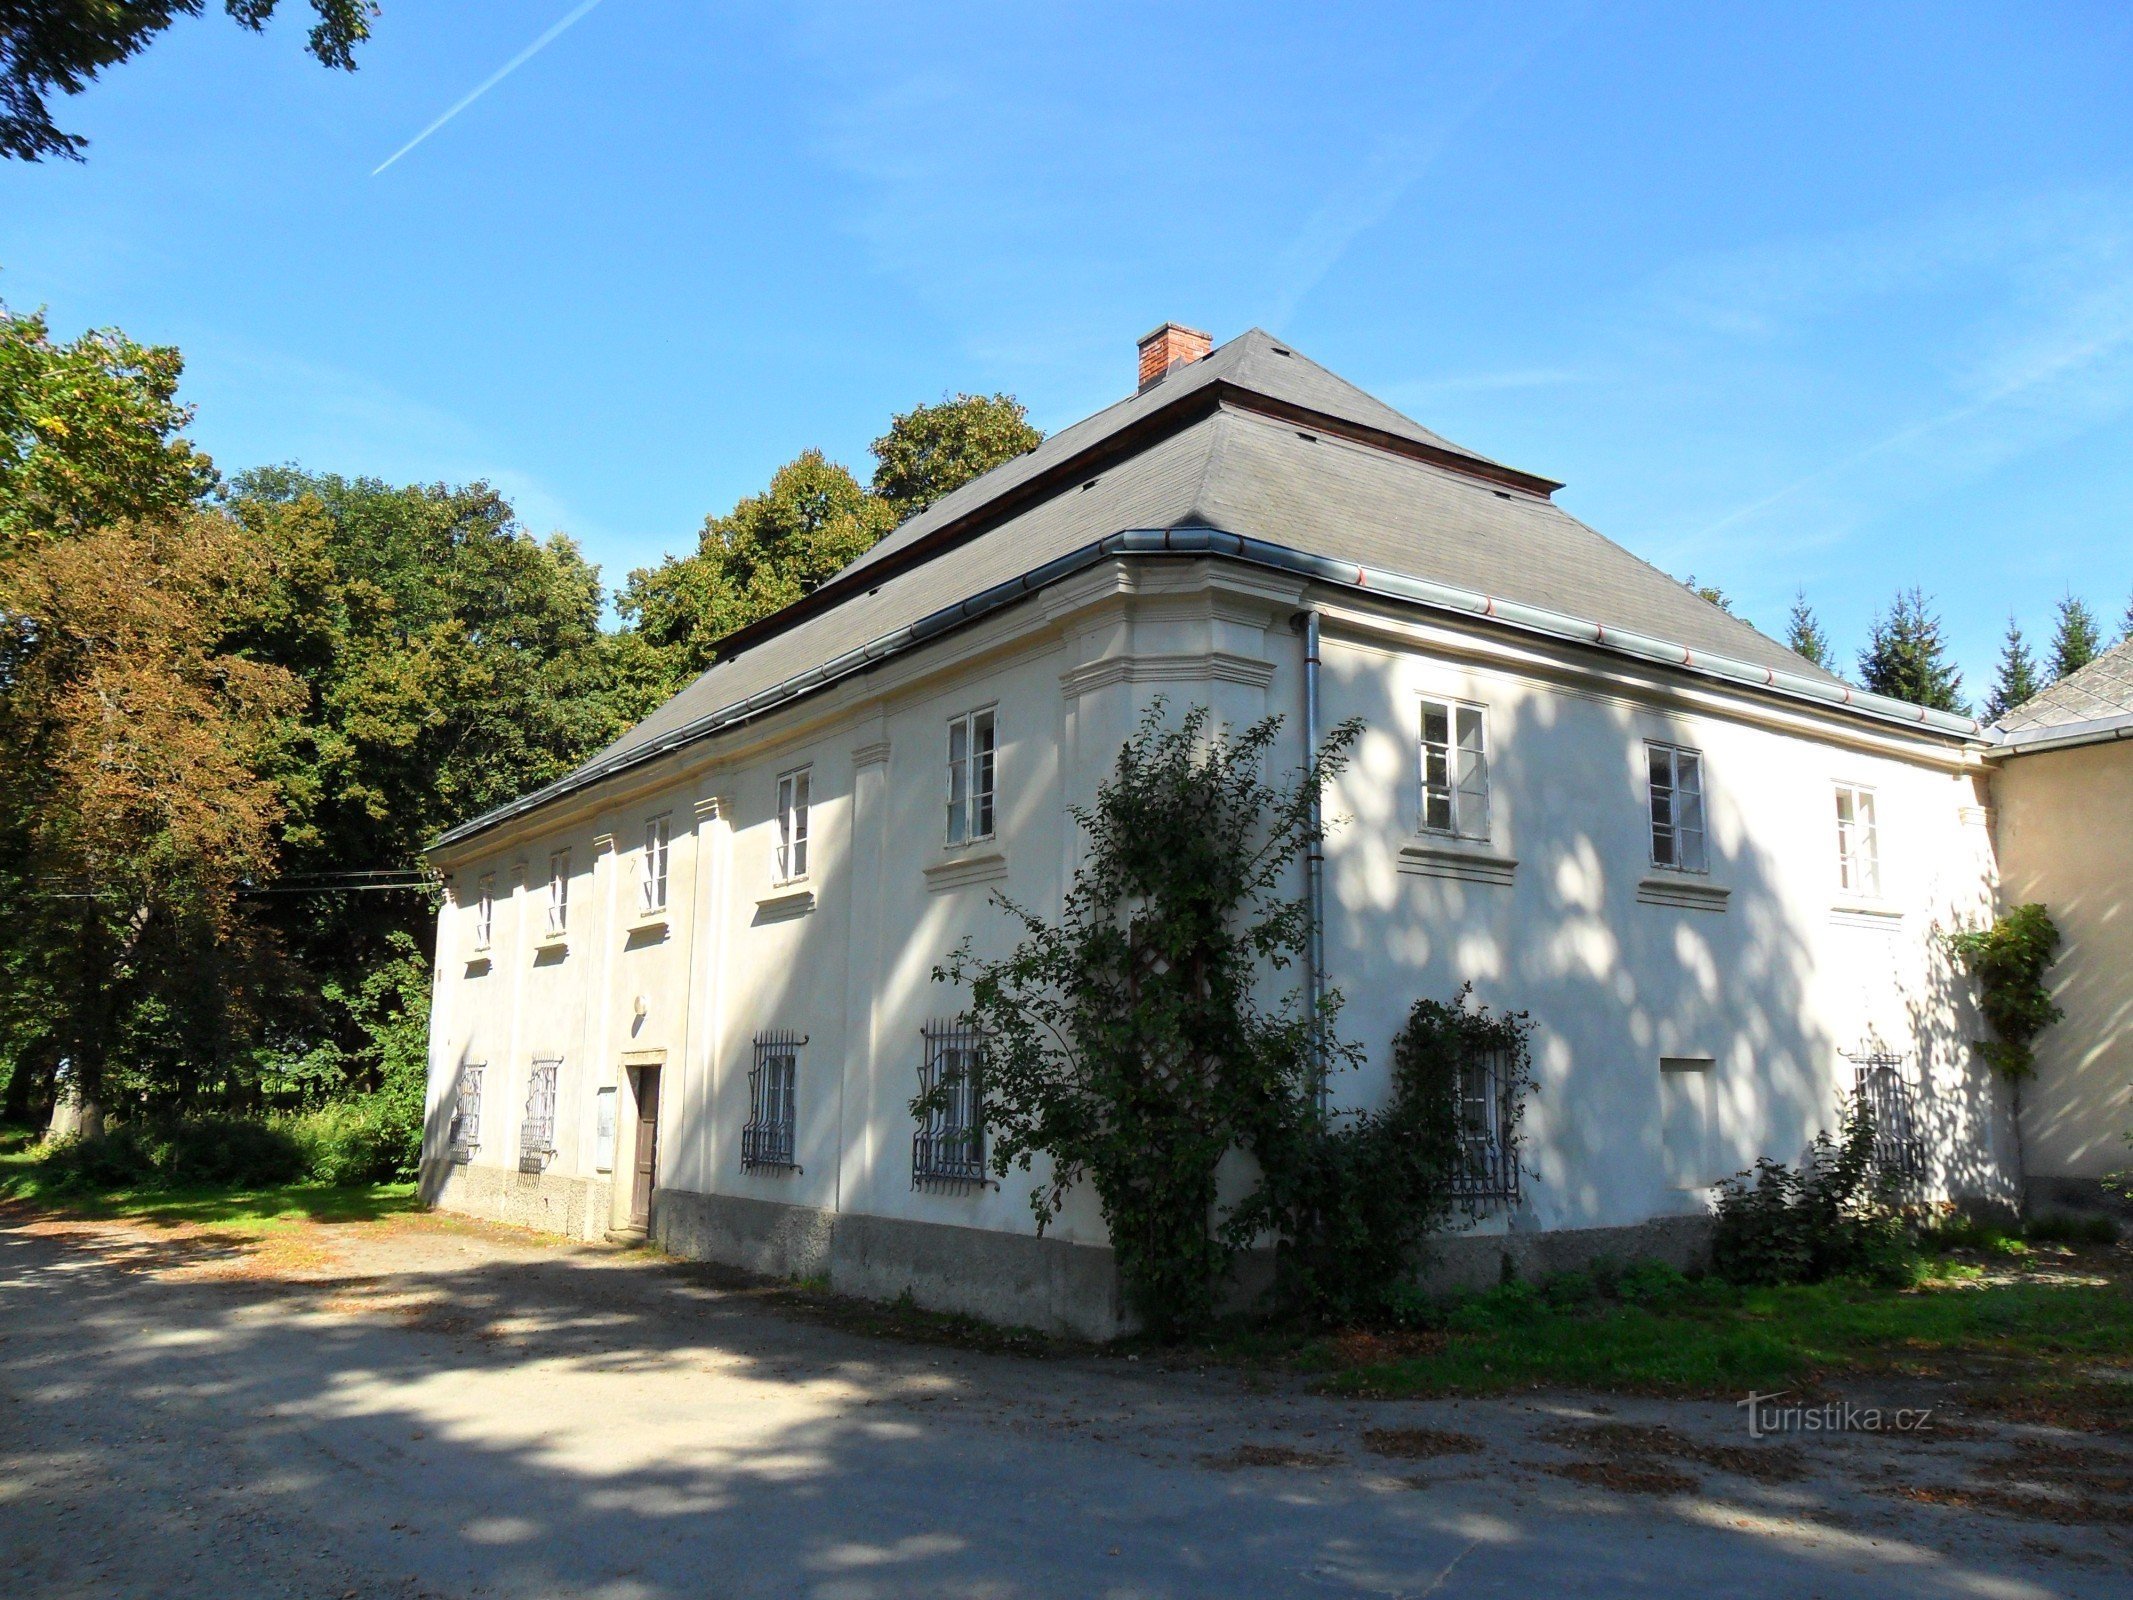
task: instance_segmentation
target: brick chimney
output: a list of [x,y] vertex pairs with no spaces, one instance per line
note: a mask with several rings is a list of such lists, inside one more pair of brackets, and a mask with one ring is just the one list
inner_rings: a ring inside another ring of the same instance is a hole
[[1213,343],[1209,334],[1167,321],[1139,340],[1139,388],[1144,391],[1171,371],[1200,359],[1210,352]]

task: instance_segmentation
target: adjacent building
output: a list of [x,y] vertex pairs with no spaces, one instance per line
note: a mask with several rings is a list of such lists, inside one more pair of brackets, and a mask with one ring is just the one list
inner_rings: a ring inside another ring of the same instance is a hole
[[2092,1204],[2103,1199],[2102,1179],[2133,1167],[2133,1125],[2133,640],[2120,644],[2002,718],[1993,758],[2001,896],[2006,904],[2045,903],[2063,941],[2047,979],[2065,1016],[2038,1039],[2038,1073],[2022,1090],[2021,1120],[2026,1173],[2032,1198],[2043,1203]]
[[[1383,1092],[1390,1040],[1413,1002],[1472,982],[1481,1000],[1532,1014],[1536,1084],[1522,1163],[1476,1171],[1490,1205],[1461,1248],[1469,1266],[1691,1247],[1715,1182],[1767,1154],[1790,1159],[1858,1092],[1881,1109],[1885,1154],[1920,1196],[2016,1197],[2015,1141],[2006,1096],[1968,1046],[1979,1030],[1968,987],[1935,934],[1991,914],[1993,851],[1979,726],[1849,688],[1566,514],[1553,481],[1453,445],[1256,329],[1222,346],[1169,324],[1142,341],[1138,392],[936,503],[810,596],[729,640],[714,668],[570,777],[449,832],[432,851],[449,887],[439,925],[427,1190],[443,1205],[587,1236],[636,1228],[679,1252],[1038,1325],[1105,1334],[1120,1320],[1100,1215],[1086,1195],[1040,1240],[1019,1174],[997,1185],[981,1160],[982,1047],[933,969],[963,939],[1004,952],[1015,932],[990,895],[1056,908],[1077,861],[1071,806],[1089,799],[1147,707],[1205,705],[1234,725],[1280,714],[1289,763],[1301,762],[1312,639],[1319,725],[1362,720],[1353,762],[1328,800],[1324,966],[1369,1064],[1334,1083],[1340,1104],[1366,1106]],[[943,1077],[971,1088],[922,1120],[911,1102]]]

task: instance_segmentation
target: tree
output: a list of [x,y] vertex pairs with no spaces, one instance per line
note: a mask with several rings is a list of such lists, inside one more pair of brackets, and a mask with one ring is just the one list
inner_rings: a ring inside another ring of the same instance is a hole
[[892,508],[861,486],[848,470],[811,449],[778,470],[764,492],[742,499],[728,514],[706,519],[696,554],[632,572],[617,601],[618,608],[659,655],[676,687],[710,666],[719,639],[798,600],[874,545],[895,524]]
[[2051,666],[2054,682],[2062,680],[2093,661],[2104,647],[2101,628],[2093,613],[2081,599],[2070,594],[2060,600],[2057,609],[2057,623],[2053,640]]
[[[1330,1023],[1336,1000],[1319,1017],[1293,997],[1269,1006],[1259,995],[1267,977],[1300,959],[1308,927],[1306,903],[1292,895],[1295,865],[1314,834],[1311,798],[1340,767],[1359,727],[1344,724],[1286,787],[1262,777],[1279,726],[1272,718],[1232,735],[1198,707],[1167,727],[1158,701],[1125,745],[1093,805],[1073,812],[1088,842],[1057,922],[996,895],[1023,937],[1007,957],[981,959],[967,940],[934,974],[968,989],[969,1014],[987,1042],[981,1101],[993,1170],[1002,1177],[1047,1155],[1049,1174],[1029,1197],[1041,1231],[1084,1178],[1095,1188],[1128,1300],[1152,1334],[1172,1338],[1207,1321],[1235,1239],[1216,1216],[1217,1169],[1227,1155],[1294,1121],[1294,1106],[1312,1096],[1314,1026]],[[936,1109],[922,1094],[913,1113]]]
[[0,569],[0,825],[0,869],[10,882],[9,969],[52,1000],[51,1045],[65,1058],[86,1128],[97,1127],[115,1058],[138,1070],[173,1059],[224,1064],[256,1025],[273,950],[239,892],[271,871],[280,806],[273,784],[258,774],[267,750],[302,700],[302,686],[282,668],[229,654],[219,645],[228,616],[261,574],[257,548],[240,524],[219,514],[191,513],[23,544]]
[[2034,661],[2016,619],[2010,615],[1995,682],[1986,700],[1984,717],[1987,722],[1997,722],[2011,710],[2033,698],[2043,687],[2037,677]]
[[1787,620],[1787,643],[1794,652],[1824,670],[1833,670],[1834,654],[1828,637],[1808,603],[1803,588],[1798,590]]
[[[0,155],[34,162],[50,155],[79,161],[86,140],[61,131],[51,119],[45,96],[52,90],[72,96],[87,87],[103,71],[141,52],[180,15],[199,16],[206,0],[0,0]],[[323,66],[353,71],[355,47],[368,38],[370,22],[379,13],[375,0],[310,0],[317,19],[308,36],[307,49]],[[278,0],[223,0],[228,15],[244,27],[260,32],[277,8]]]
[[1948,659],[1940,621],[1932,612],[1921,589],[1900,590],[1887,616],[1875,615],[1868,645],[1860,652],[1859,665],[1863,685],[1874,692],[1930,708],[1967,715],[1967,703],[1961,694],[1961,673]]
[[173,347],[142,345],[113,328],[85,333],[70,342],[54,343],[42,313],[14,314],[0,304],[0,558],[27,539],[173,514],[199,501],[218,481],[212,461],[182,436],[193,410],[175,399],[184,361]]
[[2129,597],[2125,614],[2121,621],[2120,638],[2121,642],[2133,642],[2133,597]]
[[870,489],[889,504],[899,521],[907,520],[960,486],[1041,444],[1044,435],[1028,423],[1026,408],[1012,396],[998,392],[990,396],[962,394],[894,416],[889,431],[872,443],[871,450],[877,464]]
[[[357,869],[408,869],[441,829],[562,775],[649,709],[661,690],[633,669],[640,643],[600,629],[604,595],[597,571],[562,534],[538,541],[518,525],[510,505],[485,484],[404,486],[283,467],[248,472],[233,480],[224,501],[264,551],[270,575],[226,621],[229,648],[290,672],[308,688],[307,706],[260,759],[280,795],[282,871],[300,879]],[[315,995],[353,994],[404,934],[426,939],[427,902],[418,894],[334,890],[273,897],[268,914],[307,976],[304,992],[290,995],[275,1048],[284,1068],[328,1091],[362,1031],[347,1008],[317,1007]]]
[[1730,615],[1734,614],[1733,603],[1719,586],[1699,583],[1692,573],[1680,581],[1700,598]]

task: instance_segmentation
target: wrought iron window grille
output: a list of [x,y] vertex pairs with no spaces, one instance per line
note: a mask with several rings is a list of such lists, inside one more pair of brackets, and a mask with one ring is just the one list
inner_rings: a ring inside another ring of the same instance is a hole
[[912,1183],[914,1188],[955,1192],[994,1185],[985,1167],[982,1108],[983,1037],[968,1021],[935,1021],[922,1028],[921,1097],[926,1104],[913,1138]]
[[479,1146],[481,1134],[481,1105],[485,1064],[469,1063],[461,1066],[456,1086],[454,1106],[448,1129],[448,1142],[451,1161],[463,1164],[471,1160],[474,1151]]
[[554,1153],[560,1057],[538,1057],[533,1061],[520,1144],[520,1171],[540,1172]]
[[1925,1173],[1924,1141],[1918,1136],[1916,1110],[1912,1087],[1905,1071],[1907,1055],[1867,1047],[1855,1052],[1843,1052],[1854,1066],[1854,1093],[1856,1100],[1870,1111],[1874,1121],[1873,1162],[1878,1169],[1907,1183],[1921,1179]]
[[741,1134],[741,1165],[743,1171],[804,1171],[795,1158],[797,1060],[800,1050],[808,1043],[807,1037],[784,1029],[756,1033],[753,1043],[753,1063],[750,1074],[750,1114]]
[[1472,1208],[1516,1203],[1521,1197],[1521,1173],[1514,1142],[1515,1112],[1510,1053],[1503,1051],[1485,1051],[1461,1057],[1453,1076],[1460,1158],[1451,1180],[1451,1192],[1457,1200]]

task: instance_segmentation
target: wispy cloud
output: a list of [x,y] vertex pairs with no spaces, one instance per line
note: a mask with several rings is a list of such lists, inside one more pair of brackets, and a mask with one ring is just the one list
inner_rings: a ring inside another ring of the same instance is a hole
[[395,164],[541,51],[600,4],[602,0],[582,0],[579,4],[491,75],[450,107],[373,170],[372,177],[377,176]]

